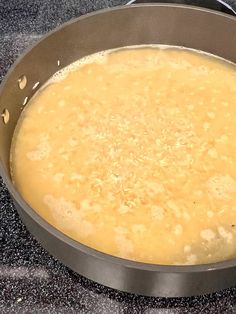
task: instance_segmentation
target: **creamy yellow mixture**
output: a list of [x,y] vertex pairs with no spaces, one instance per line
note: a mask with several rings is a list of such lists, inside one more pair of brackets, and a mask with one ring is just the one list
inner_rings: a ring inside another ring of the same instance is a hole
[[18,190],[27,202],[48,222],[72,238],[88,246],[109,254],[132,260],[161,264],[194,264],[214,262],[236,257],[236,76],[235,65],[211,56],[184,49],[142,47],[126,49],[101,53],[73,64],[52,78],[45,87],[38,92],[24,111],[17,128],[12,147],[11,163],[13,180]]

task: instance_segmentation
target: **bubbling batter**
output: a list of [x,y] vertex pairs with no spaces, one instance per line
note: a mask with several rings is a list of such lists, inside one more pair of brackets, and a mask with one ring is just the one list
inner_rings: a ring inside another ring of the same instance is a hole
[[16,129],[12,147],[11,164],[13,182],[23,197],[45,220],[70,237],[88,246],[109,254],[136,261],[159,264],[196,264],[214,262],[236,257],[236,76],[235,65],[215,57],[187,49],[147,46],[143,47],[132,47],[100,53],[80,60],[57,74],[39,91],[26,107]]

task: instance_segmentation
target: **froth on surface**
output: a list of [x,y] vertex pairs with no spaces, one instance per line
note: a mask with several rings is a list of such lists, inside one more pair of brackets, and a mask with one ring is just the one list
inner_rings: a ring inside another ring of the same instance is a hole
[[64,79],[69,73],[74,71],[78,69],[78,68],[87,64],[96,63],[105,63],[107,55],[108,54],[114,50],[107,50],[109,51],[104,51],[98,52],[94,54],[86,56],[72,63],[66,67],[58,71],[52,76],[48,82],[49,84],[51,83],[55,83]]
[[[80,67],[90,63],[105,63],[108,55],[111,53],[118,52],[116,51],[127,49],[141,49],[146,47],[150,49],[150,48],[157,49],[183,49],[195,52],[197,51],[195,49],[177,46],[172,46],[161,44],[154,44],[150,45],[135,45],[118,48],[111,49],[104,51],[100,51],[83,57],[56,72],[50,79],[47,84],[54,83],[63,79],[71,72],[76,70]],[[212,56],[221,60],[225,62],[232,63],[220,57],[216,57],[209,53],[202,51],[198,51],[196,52],[210,57]]]

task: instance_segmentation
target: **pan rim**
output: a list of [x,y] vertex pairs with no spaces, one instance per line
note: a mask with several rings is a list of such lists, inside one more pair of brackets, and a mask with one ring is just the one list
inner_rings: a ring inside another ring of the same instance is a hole
[[[57,229],[42,217],[31,207],[30,207],[17,190],[13,184],[3,165],[1,158],[0,161],[0,175],[5,183],[7,188],[15,202],[23,209],[30,218],[36,222],[40,227],[44,229],[53,237],[53,236],[67,245],[78,251],[90,256],[116,265],[122,267],[151,272],[184,274],[185,273],[202,273],[236,267],[236,258],[218,262],[206,264],[188,265],[166,265],[146,263],[122,258],[98,251],[71,238]],[[86,14],[68,21],[43,35],[37,42],[25,49],[11,66],[1,83],[0,88],[0,97],[4,89],[5,85],[15,68],[27,55],[33,49],[43,41],[62,29],[72,24],[84,19],[91,18],[95,15],[100,14],[105,14],[111,11],[115,11],[146,7],[165,7],[191,10],[204,12],[220,16],[236,22],[236,17],[223,13],[209,9],[199,7],[190,5],[186,5],[166,3],[146,3],[144,4],[124,5],[111,8],[107,8]]]

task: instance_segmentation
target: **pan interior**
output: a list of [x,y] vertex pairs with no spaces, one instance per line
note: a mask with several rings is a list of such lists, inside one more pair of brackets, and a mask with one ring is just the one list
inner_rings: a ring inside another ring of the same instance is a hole
[[40,215],[57,228],[74,239],[98,250],[112,255],[143,262],[170,265],[175,264],[179,265],[209,263],[229,259],[236,256],[236,159],[236,147],[232,138],[236,132],[235,118],[236,114],[236,78],[235,65],[223,59],[185,48],[149,45],[123,48],[99,53],[80,60],[54,75],[31,100],[23,112],[16,128],[11,155],[12,179],[18,190],[24,198]]

